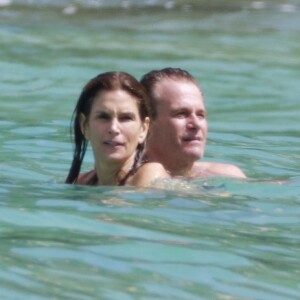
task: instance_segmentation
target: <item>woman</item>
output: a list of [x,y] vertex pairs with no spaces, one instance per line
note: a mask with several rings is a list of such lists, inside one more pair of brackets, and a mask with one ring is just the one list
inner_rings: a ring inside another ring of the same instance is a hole
[[[147,163],[143,161],[143,154],[150,123],[150,109],[148,96],[142,86],[135,78],[128,74],[123,72],[108,72],[99,75],[88,82],[81,93],[74,111],[74,122],[73,126],[74,132],[75,146],[73,160],[66,182],[66,183],[90,185],[127,185],[146,186],[158,178],[168,178],[169,176],[161,164],[157,163]],[[91,144],[95,161],[95,169],[87,173],[79,175],[80,170],[89,141]]]

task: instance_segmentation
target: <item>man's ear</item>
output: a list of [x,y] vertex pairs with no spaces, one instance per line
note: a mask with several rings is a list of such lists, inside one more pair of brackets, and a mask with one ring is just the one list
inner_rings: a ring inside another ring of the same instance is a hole
[[147,136],[149,130],[150,124],[150,118],[148,117],[146,117],[142,124],[140,131],[139,138],[138,140],[139,144],[143,143],[145,140]]
[[86,116],[82,113],[80,113],[79,118],[79,123],[81,131],[81,132],[88,141],[89,139],[87,127],[87,120]]

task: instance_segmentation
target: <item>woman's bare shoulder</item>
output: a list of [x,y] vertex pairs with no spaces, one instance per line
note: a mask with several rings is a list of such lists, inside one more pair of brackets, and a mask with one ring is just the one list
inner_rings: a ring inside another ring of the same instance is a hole
[[161,172],[166,172],[166,170],[162,164],[158,162],[148,162],[144,164],[140,167],[138,171],[152,170],[163,171]]
[[149,186],[158,179],[169,178],[171,178],[169,174],[165,169],[162,164],[155,162],[149,162],[142,165],[131,179],[129,183],[129,184],[143,187],[144,186]]
[[84,173],[79,174],[77,181],[76,179],[76,184],[81,185],[92,185],[93,179],[94,179],[96,175],[96,171],[97,170],[93,169],[89,171]]

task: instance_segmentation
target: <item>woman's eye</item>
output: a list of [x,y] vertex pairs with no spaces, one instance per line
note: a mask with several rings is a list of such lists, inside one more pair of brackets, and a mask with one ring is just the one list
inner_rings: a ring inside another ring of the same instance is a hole
[[104,120],[109,120],[110,119],[110,115],[106,113],[101,113],[97,115],[97,119]]
[[134,120],[134,116],[130,114],[125,114],[121,116],[120,117],[119,119],[121,119],[119,120],[125,122]]

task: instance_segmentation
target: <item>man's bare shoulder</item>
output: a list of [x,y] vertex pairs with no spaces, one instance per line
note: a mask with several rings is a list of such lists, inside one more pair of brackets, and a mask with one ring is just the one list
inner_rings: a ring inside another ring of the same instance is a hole
[[225,177],[246,178],[247,178],[243,171],[237,166],[232,164],[223,163],[207,162],[195,162],[192,168],[191,173],[191,177],[218,177],[216,176]]

